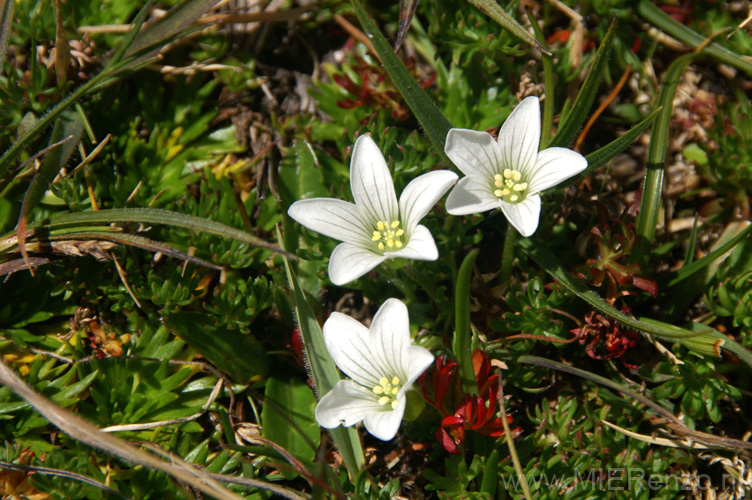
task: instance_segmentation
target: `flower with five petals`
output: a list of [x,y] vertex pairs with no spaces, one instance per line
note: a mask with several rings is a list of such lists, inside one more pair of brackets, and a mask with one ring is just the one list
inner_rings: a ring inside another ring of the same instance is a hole
[[538,98],[531,96],[523,100],[502,125],[496,142],[490,134],[466,129],[451,129],[446,138],[445,153],[466,176],[460,180],[448,197],[446,203],[447,211],[453,215],[467,215],[500,208],[514,228],[525,237],[531,236],[538,227],[541,205],[539,193],[583,171],[587,166],[587,161],[582,155],[566,148],[552,147],[539,152],[541,132],[540,108]]
[[363,135],[357,139],[353,149],[350,172],[350,181],[354,204],[341,200],[329,198],[315,198],[294,202],[287,212],[293,219],[310,229],[343,242],[332,253],[329,263],[329,277],[334,285],[342,285],[357,279],[389,258],[401,258],[421,260],[437,260],[438,251],[434,240],[428,229],[418,223],[455,182],[458,175],[447,170],[429,172],[414,179],[405,187],[398,202],[391,175],[383,155],[369,135]]
[[368,432],[382,440],[391,440],[396,434],[404,414],[407,402],[406,394],[415,380],[432,364],[434,357],[427,349],[412,345],[409,328],[408,308],[399,299],[387,299],[373,318],[370,329],[351,317],[334,311],[323,326],[323,334],[326,345],[335,363],[352,380],[340,380],[335,387],[321,398],[316,407],[315,416],[318,423],[324,428],[334,428],[340,425],[351,426],[363,421]]

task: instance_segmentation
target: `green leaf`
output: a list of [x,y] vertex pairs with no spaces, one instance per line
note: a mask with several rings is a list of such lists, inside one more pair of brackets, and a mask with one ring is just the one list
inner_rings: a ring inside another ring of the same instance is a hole
[[688,64],[696,58],[697,54],[687,54],[675,60],[668,69],[661,86],[658,103],[661,107],[656,123],[652,130],[648,153],[646,171],[642,189],[642,196],[640,208],[636,224],[637,241],[631,255],[632,261],[638,263],[642,269],[646,268],[655,234],[661,201],[666,152],[668,146],[669,134],[674,96],[679,79]]
[[26,192],[20,211],[17,231],[19,249],[26,262],[28,258],[25,245],[27,221],[29,215],[39,202],[56,176],[66,163],[80,140],[83,133],[83,124],[76,113],[67,112],[62,114],[55,124],[50,139],[50,148],[44,157]]
[[302,461],[312,464],[320,442],[321,432],[314,416],[316,401],[312,391],[302,379],[295,377],[281,377],[272,376],[267,382],[265,390],[265,399],[262,411],[262,437],[277,444]]
[[453,341],[453,351],[457,359],[462,385],[466,394],[477,394],[478,390],[472,359],[472,339],[470,309],[470,285],[474,263],[478,255],[479,251],[475,249],[466,255],[460,267],[457,277],[455,296],[455,335]]
[[253,336],[233,330],[214,330],[214,323],[207,314],[194,312],[172,313],[163,320],[164,325],[204,356],[209,362],[241,383],[248,383],[252,377],[259,375],[267,375],[269,367],[269,359],[263,347]]
[[466,0],[471,4],[485,13],[505,29],[518,38],[540,50],[546,54],[551,55],[549,51],[512,17],[505,11],[501,7],[495,0]]
[[[321,328],[298,282],[294,271],[287,258],[284,259],[288,282],[291,289],[295,313],[303,342],[307,366],[314,381],[317,393],[321,397],[332,389],[340,379],[338,370],[326,347]],[[357,477],[359,470],[364,466],[364,457],[357,431],[353,427],[347,428],[340,426],[329,431],[342,456],[349,473],[353,478]],[[281,234],[277,238],[282,241]]]
[[697,272],[710,265],[724,254],[732,249],[752,232],[752,224],[748,224],[745,228],[703,257],[689,264],[684,266],[671,274],[667,286],[672,287]]
[[365,10],[360,0],[352,0],[356,15],[365,33],[371,41],[376,52],[384,67],[395,85],[420,123],[437,152],[444,158],[444,148],[446,136],[452,126],[428,95],[417,83],[399,58],[395,54],[388,42]]
[[752,76],[752,60],[748,57],[744,57],[726,48],[715,42],[711,42],[705,45],[708,39],[684,25],[680,23],[664,12],[652,2],[648,0],[640,0],[636,10],[638,14],[668,34],[684,43],[693,49],[703,46],[702,52],[716,60],[730,65]]
[[[211,220],[161,209],[149,208],[126,208],[124,209],[109,209],[71,213],[54,216],[48,220],[30,225],[29,230],[43,229],[48,231],[54,229],[78,225],[95,224],[109,225],[113,223],[159,224],[184,228],[233,239],[255,246],[277,252],[285,253],[280,248],[243,231]],[[12,243],[13,233],[0,238],[0,251]],[[91,230],[91,228],[83,228],[79,231]],[[288,257],[295,259],[297,257],[288,255]]]
[[554,188],[558,190],[571,185],[578,183],[581,179],[590,174],[593,170],[610,161],[627,148],[633,142],[651,125],[661,108],[658,108],[653,111],[644,119],[633,127],[628,131],[610,143],[589,154],[585,157],[588,163],[587,167],[584,171],[560,184]]
[[569,146],[590,114],[590,109],[596,96],[601,79],[607,67],[608,60],[613,43],[618,19],[614,19],[596,54],[595,59],[569,112],[562,120],[557,133],[546,147],[564,147]]

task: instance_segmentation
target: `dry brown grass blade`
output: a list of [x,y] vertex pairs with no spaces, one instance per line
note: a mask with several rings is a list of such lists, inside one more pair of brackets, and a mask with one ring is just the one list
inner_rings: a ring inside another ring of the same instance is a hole
[[584,141],[590,129],[597,119],[616,97],[626,83],[631,72],[631,63],[626,69],[622,76],[612,91],[591,116],[578,137],[575,144],[574,150],[579,151],[581,145]]
[[55,404],[38,394],[25,384],[4,362],[0,361],[0,381],[26,401],[55,426],[74,439],[118,457],[131,463],[158,470],[215,498],[226,500],[241,500],[241,497],[228,490],[206,473],[192,465],[170,456],[172,461],[181,465],[167,463],[137,448],[126,441],[102,432],[98,428],[74,413]]

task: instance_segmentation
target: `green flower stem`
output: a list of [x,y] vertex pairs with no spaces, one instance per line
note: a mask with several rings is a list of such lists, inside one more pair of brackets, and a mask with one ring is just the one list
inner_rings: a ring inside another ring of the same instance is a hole
[[414,281],[426,292],[433,302],[436,302],[437,298],[436,285],[432,279],[424,273],[421,272],[411,265],[407,265],[401,269],[404,273],[404,274]]
[[463,389],[466,394],[478,394],[478,388],[472,360],[472,333],[470,311],[471,299],[470,295],[471,281],[474,263],[478,255],[478,250],[474,249],[466,255],[457,274],[455,294],[455,333],[452,347],[459,366],[459,372]]
[[516,230],[513,226],[509,225],[507,231],[503,249],[502,258],[501,273],[500,278],[501,284],[507,283],[511,277],[514,258],[514,250],[517,234],[518,234]]
[[498,397],[500,408],[501,418],[504,430],[505,437],[510,453],[511,458],[526,500],[532,500],[532,498],[524,471],[518,456],[509,424],[507,420],[507,414],[505,408],[502,377],[499,369],[499,382]]
[[396,271],[386,263],[385,263],[377,267],[377,270],[383,275],[386,280],[396,286],[410,302],[418,302],[415,294],[411,287],[401,279]]

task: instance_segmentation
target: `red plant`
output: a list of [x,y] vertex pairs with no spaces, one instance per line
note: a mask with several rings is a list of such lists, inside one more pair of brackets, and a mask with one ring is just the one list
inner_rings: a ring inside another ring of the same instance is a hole
[[[473,353],[473,365],[478,391],[478,395],[466,394],[462,388],[457,362],[442,356],[436,360],[433,370],[424,374],[420,379],[419,383],[424,397],[429,404],[438,410],[442,417],[441,426],[435,433],[435,437],[449,453],[461,453],[467,429],[492,437],[498,437],[504,433],[503,422],[497,415],[499,380],[499,374],[490,375],[491,364],[485,353],[479,349]],[[514,429],[515,436],[519,434],[519,429]],[[512,418],[508,416],[508,422],[512,423]]]
[[[585,325],[579,328],[570,331],[579,338],[580,345],[588,344],[585,352],[592,358],[601,360],[606,359],[621,358],[629,349],[635,345],[639,336],[634,330],[621,328],[615,320],[606,317],[595,311],[590,311],[585,318]],[[621,310],[625,315],[631,312],[629,308],[623,305]],[[625,366],[636,369],[637,367],[621,359]]]
[[[408,108],[403,103],[399,92],[391,85],[383,66],[370,64],[367,60],[355,54],[355,60],[352,68],[354,74],[333,74],[332,79],[352,96],[345,99],[337,101],[337,105],[345,110],[364,106],[373,108],[390,110],[394,118],[401,121],[407,120],[410,116]],[[423,89],[429,86],[435,81],[435,76],[419,84]],[[406,64],[409,70],[414,69],[414,60],[409,60]]]
[[640,268],[639,264],[630,262],[630,254],[635,245],[637,237],[633,224],[616,219],[609,221],[607,211],[603,205],[596,203],[599,215],[599,223],[590,230],[592,240],[598,248],[598,258],[588,259],[585,266],[578,266],[577,274],[581,277],[589,280],[594,286],[598,287],[606,283],[606,300],[613,304],[618,297],[637,294],[633,287],[649,293],[654,296],[658,293],[656,281],[638,275]]

